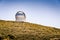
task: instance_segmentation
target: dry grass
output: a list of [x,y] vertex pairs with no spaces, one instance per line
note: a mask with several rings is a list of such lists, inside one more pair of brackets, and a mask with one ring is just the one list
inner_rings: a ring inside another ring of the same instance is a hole
[[0,20],[0,36],[2,40],[6,39],[7,40],[8,38],[12,40],[39,40],[50,39],[48,38],[51,34],[52,36],[56,35],[60,35],[60,29],[50,27],[42,26],[44,25],[39,25],[31,23],[25,22],[20,22],[10,21],[6,21]]

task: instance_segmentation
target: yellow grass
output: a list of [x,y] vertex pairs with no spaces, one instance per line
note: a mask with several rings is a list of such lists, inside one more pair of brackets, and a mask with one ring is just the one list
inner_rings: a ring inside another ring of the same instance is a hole
[[[43,40],[45,38],[46,39],[47,37],[47,40],[50,36],[59,35],[60,35],[60,29],[49,27],[41,25],[31,23],[27,22],[20,22],[10,21],[6,21],[0,20],[0,37],[4,39],[6,38],[9,37],[10,39],[17,40]],[[8,39],[6,39],[6,40],[7,40]]]

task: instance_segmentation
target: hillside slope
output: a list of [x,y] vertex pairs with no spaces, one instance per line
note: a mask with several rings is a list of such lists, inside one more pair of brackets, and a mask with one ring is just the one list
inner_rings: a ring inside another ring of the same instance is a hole
[[60,38],[60,29],[49,27],[41,25],[34,24],[26,22],[20,22],[10,21],[6,21],[0,20],[0,39],[2,40],[6,40],[4,39],[9,40],[50,40],[51,37],[56,37]]

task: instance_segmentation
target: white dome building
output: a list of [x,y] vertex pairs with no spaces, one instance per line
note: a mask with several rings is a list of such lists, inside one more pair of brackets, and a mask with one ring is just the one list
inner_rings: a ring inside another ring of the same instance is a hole
[[20,11],[18,11],[15,16],[16,20],[16,21],[20,22],[24,22],[26,20],[26,16],[24,12]]

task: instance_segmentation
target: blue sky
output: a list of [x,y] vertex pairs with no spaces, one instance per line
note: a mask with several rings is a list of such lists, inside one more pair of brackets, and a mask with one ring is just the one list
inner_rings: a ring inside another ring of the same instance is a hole
[[26,19],[27,22],[36,23],[36,24],[40,24],[48,26],[52,26],[58,28],[60,28],[60,0],[0,0],[0,19],[5,20],[15,20],[15,15],[17,11],[23,11],[26,15],[27,18]]

